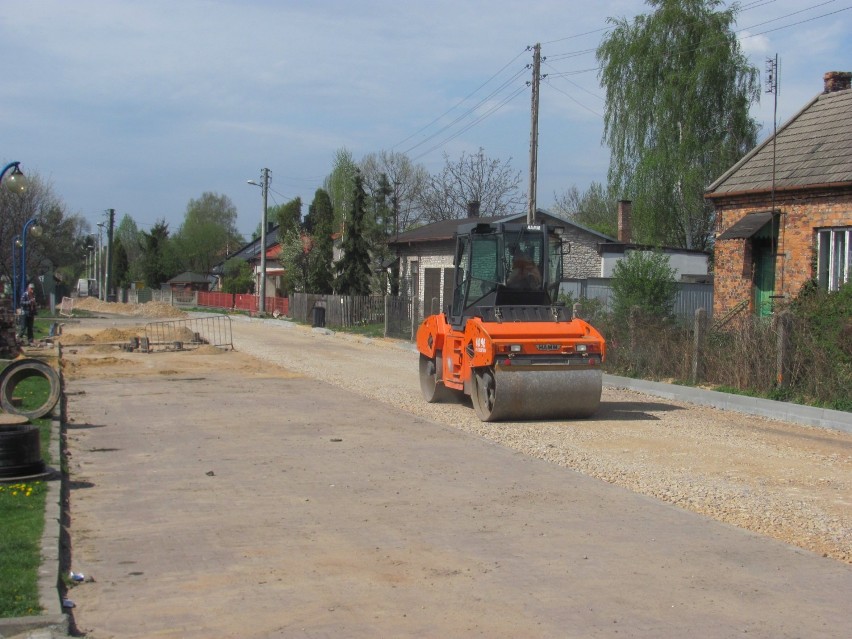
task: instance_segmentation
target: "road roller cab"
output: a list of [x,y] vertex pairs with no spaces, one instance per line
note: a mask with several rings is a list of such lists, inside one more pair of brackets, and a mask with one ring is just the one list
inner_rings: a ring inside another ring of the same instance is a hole
[[484,421],[508,419],[536,419],[586,417],[594,413],[600,402],[605,342],[599,332],[583,320],[573,318],[572,310],[556,303],[562,270],[563,248],[560,229],[539,225],[496,223],[472,223],[458,227],[454,263],[453,299],[443,313],[427,317],[418,329],[417,344],[420,355],[420,385],[427,402],[445,401],[460,393],[469,394],[478,416]]

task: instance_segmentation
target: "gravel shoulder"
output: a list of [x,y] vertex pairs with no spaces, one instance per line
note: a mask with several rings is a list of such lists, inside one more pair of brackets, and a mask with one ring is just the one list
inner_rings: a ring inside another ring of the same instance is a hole
[[[756,532],[842,562],[852,563],[852,434],[786,423],[659,398],[627,390],[605,388],[600,410],[592,419],[571,421],[480,423],[468,401],[451,404],[427,404],[421,399],[417,377],[417,354],[411,344],[394,340],[370,339],[312,328],[277,320],[251,320],[235,317],[232,323],[234,344],[240,355],[250,355],[242,365],[265,369],[270,365],[326,382],[373,400],[476,435],[517,452],[561,466],[741,528]],[[116,368],[126,362],[129,375],[137,366],[147,366],[138,355],[104,350],[90,361],[86,375],[97,375],[97,361],[102,361],[103,375],[120,375]],[[209,358],[182,357],[181,368],[210,366]],[[73,344],[75,328],[69,324],[63,341]]]

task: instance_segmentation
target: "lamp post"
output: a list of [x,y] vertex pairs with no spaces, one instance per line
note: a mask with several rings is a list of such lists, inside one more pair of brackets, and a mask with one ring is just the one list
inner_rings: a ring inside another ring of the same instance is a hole
[[[26,190],[27,184],[26,178],[19,168],[20,162],[14,161],[5,165],[0,173],[0,185],[4,186],[13,192],[21,193]],[[19,242],[20,238],[16,236],[13,241],[11,258],[12,264],[12,284],[13,308],[17,309],[19,301],[18,296],[17,280],[15,264],[15,249]],[[3,180],[9,170],[13,170],[4,182]]]
[[22,192],[27,188],[26,179],[24,175],[20,170],[19,166],[20,162],[15,161],[8,164],[0,171],[0,183],[2,183],[3,178],[10,169],[14,169],[5,182],[6,187],[15,192]]
[[27,235],[32,226],[34,233],[37,233],[36,229],[39,229],[37,217],[32,217],[24,224],[21,236],[21,263],[20,286],[20,291],[22,296],[27,286],[26,263],[26,255]]
[[267,210],[269,179],[269,168],[262,168],[262,185],[252,180],[248,180],[246,183],[261,187],[263,201],[260,246],[260,275],[258,309],[259,314],[265,314],[266,306],[266,251],[267,219]]
[[12,244],[11,256],[12,270],[11,291],[13,302],[13,310],[17,310],[19,303],[16,259],[16,249],[20,244],[20,236],[16,235],[13,239]]

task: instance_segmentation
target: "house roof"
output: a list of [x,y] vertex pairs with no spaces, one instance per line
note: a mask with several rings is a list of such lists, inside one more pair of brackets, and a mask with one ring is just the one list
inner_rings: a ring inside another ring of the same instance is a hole
[[170,279],[165,283],[170,284],[202,283],[210,283],[210,278],[204,275],[192,272],[184,272]]
[[[260,259],[260,238],[258,237],[245,245],[236,252],[230,255],[223,261],[213,267],[212,272],[221,274],[225,261],[236,258],[246,261]],[[269,250],[279,243],[278,234],[279,225],[275,225],[269,229],[266,235],[266,242],[267,256],[271,255]]]
[[[486,223],[505,222],[516,222],[526,220],[526,213],[505,216],[491,217],[462,218],[447,220],[443,220],[422,226],[399,234],[396,238],[389,242],[390,245],[452,240],[459,226],[476,222]],[[542,209],[537,209],[537,215],[538,219],[545,218],[545,222],[549,224],[554,222],[560,225],[570,225],[583,231],[597,236],[604,241],[614,241],[614,239],[600,233],[554,215]]]
[[817,187],[852,186],[852,154],[848,153],[852,145],[852,88],[818,95],[780,128],[774,136],[770,136],[708,187],[705,197],[714,198],[750,193],[771,192],[773,187],[773,163],[775,167],[775,191],[782,191]]

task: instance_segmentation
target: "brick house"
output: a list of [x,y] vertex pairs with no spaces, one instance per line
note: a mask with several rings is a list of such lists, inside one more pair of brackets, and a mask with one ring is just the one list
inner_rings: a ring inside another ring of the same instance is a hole
[[[389,243],[389,247],[395,251],[400,261],[400,278],[410,283],[408,293],[420,302],[423,313],[439,312],[452,299],[453,277],[454,236],[458,226],[474,219],[485,223],[498,222],[526,222],[526,214],[497,217],[479,217],[478,206],[470,206],[467,219],[445,220],[433,223],[402,233]],[[601,256],[598,250],[598,244],[615,241],[612,238],[550,214],[543,210],[538,209],[535,222],[564,228],[562,239],[571,249],[564,255],[563,278],[576,278],[599,277],[601,272]],[[434,309],[432,299],[437,301]]]
[[718,317],[745,308],[757,315],[770,315],[775,299],[795,297],[806,282],[815,279],[822,288],[835,290],[848,281],[852,257],[852,92],[849,72],[829,72],[824,75],[824,90],[766,140],[750,152],[708,187],[705,195],[714,205],[716,216],[714,316]]

